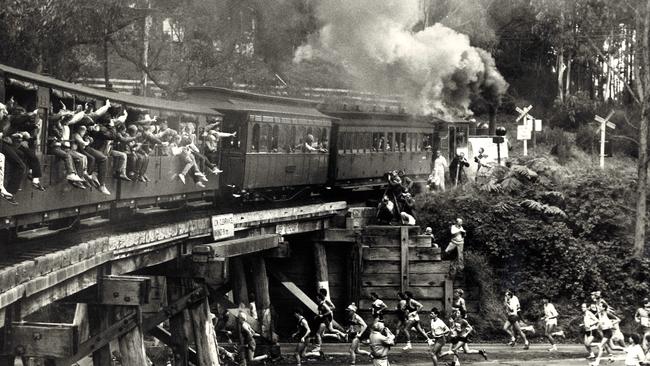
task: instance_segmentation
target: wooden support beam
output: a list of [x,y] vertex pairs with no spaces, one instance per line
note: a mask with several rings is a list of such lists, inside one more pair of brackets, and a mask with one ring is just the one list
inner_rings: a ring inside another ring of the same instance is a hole
[[131,276],[103,276],[99,284],[99,302],[106,305],[117,305],[130,306],[147,304],[150,296],[151,283],[151,279],[147,277]]
[[248,306],[249,302],[248,295],[248,289],[246,280],[246,276],[241,258],[235,257],[230,259],[230,279],[232,284],[233,290],[233,295],[234,301],[237,306],[242,306],[240,305]]
[[[99,336],[104,330],[108,330],[111,326],[111,321],[112,315],[107,307],[99,305],[89,305],[88,310],[89,314],[89,331],[90,335],[96,342],[92,347],[88,347],[86,352],[86,346],[90,346],[90,340],[83,342],[79,348],[79,359],[83,358],[87,354],[92,353],[93,366],[112,366],[112,356],[109,343],[111,339],[106,339],[111,336],[107,334],[106,337]],[[73,357],[67,365],[71,365],[76,362],[77,358]],[[135,325],[135,318],[134,316],[132,324]]]
[[77,326],[68,324],[30,322],[13,322],[11,326],[5,333],[5,338],[2,349],[2,354],[12,354],[27,357],[36,357],[63,358],[71,356],[77,352],[78,338]]
[[88,319],[88,305],[84,303],[78,303],[76,306],[75,313],[73,321],[73,325],[77,327],[78,331],[78,338],[79,342],[83,342],[87,340],[90,334],[90,331]]
[[359,230],[344,229],[338,228],[329,228],[322,231],[319,240],[323,242],[343,242],[352,243],[356,242],[357,238],[360,234]]
[[272,321],[270,311],[271,302],[270,299],[269,285],[265,260],[262,256],[258,255],[250,258],[251,268],[255,269],[253,272],[253,278],[258,315],[261,325],[262,335],[268,339],[272,339],[273,331]]
[[[277,280],[293,295],[309,310],[314,314],[318,314],[317,304],[306,294],[292,281],[283,274],[275,269],[270,267],[266,270]],[[334,319],[333,323],[335,326],[340,327],[340,325]]]
[[453,280],[449,278],[446,278],[444,284],[444,295],[445,313],[447,314],[451,314],[453,302]]
[[206,298],[197,305],[189,309],[189,311],[193,327],[196,349],[198,357],[198,366],[219,366],[219,362],[217,344],[216,333],[212,322],[208,299]]
[[278,247],[281,237],[279,234],[267,234],[260,236],[230,240],[195,246],[192,252],[192,257],[195,262],[214,260],[216,258],[227,258],[249,254]]
[[[160,326],[148,329],[154,336],[170,346],[174,354],[173,366],[188,366],[189,358],[189,338],[186,332],[186,326],[185,311],[183,310],[178,313],[170,317],[170,327],[171,333],[167,343],[165,338],[160,338],[164,335],[155,330]],[[168,303],[173,304],[182,298],[184,288],[182,279],[176,278],[167,278],[167,289]],[[197,364],[195,360],[195,365]]]
[[329,297],[329,277],[326,248],[323,243],[315,242],[313,244],[313,256],[315,268],[316,284],[316,289],[320,290],[321,288],[326,289]]
[[409,231],[408,233],[409,228],[406,226],[401,226],[400,229],[400,247],[401,251],[400,258],[401,287],[402,292],[409,290]]
[[[80,344],[76,353],[62,360],[57,360],[57,366],[68,366],[77,362],[89,354],[93,352],[93,362],[95,366],[108,366],[112,365],[111,354],[109,344],[112,340],[125,334],[138,327],[138,315],[135,307],[125,307],[126,309],[122,311],[117,321],[113,315],[113,307],[99,306],[93,306],[90,308],[91,320],[90,325],[92,334],[88,340]],[[93,332],[97,327],[101,327],[97,333]],[[96,317],[93,315],[100,315]]]
[[280,241],[278,247],[275,248],[267,251],[264,253],[264,257],[267,258],[289,258],[291,255],[291,249],[288,241]]
[[[144,343],[144,335],[142,329],[141,324],[138,324],[125,334],[118,337],[121,366],[140,366],[148,364]],[[130,316],[134,310],[134,306],[116,306],[114,310],[115,312],[115,321],[119,321]],[[137,317],[140,318],[139,309],[137,309]]]

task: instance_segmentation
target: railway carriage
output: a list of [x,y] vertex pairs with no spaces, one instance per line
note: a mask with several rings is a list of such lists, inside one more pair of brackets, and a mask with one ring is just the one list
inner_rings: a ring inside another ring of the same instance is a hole
[[[74,109],[75,105],[89,103],[99,108],[108,98],[113,106],[129,110],[129,120],[139,119],[145,114],[167,118],[171,128],[190,124],[194,126],[193,133],[197,134],[208,119],[221,119],[221,114],[212,109],[197,105],[116,93],[85,87],[0,64],[0,102],[6,103],[11,97],[28,111],[37,109],[43,122],[33,147],[42,163],[43,175],[41,182],[48,188],[45,192],[34,190],[25,180],[15,197],[19,204],[15,206],[0,201],[0,229],[13,228],[42,223],[64,218],[81,218],[121,207],[133,209],[173,202],[186,202],[192,200],[204,200],[214,196],[218,188],[218,179],[212,177],[204,189],[189,183],[183,184],[172,176],[180,170],[179,161],[175,157],[151,154],[147,174],[150,179],[148,183],[119,181],[107,173],[106,185],[112,195],[105,195],[94,189],[81,190],[73,187],[65,181],[63,164],[47,152],[47,123],[49,114],[59,109],[62,102],[69,109]],[[12,174],[11,167],[7,164],[7,175]],[[108,173],[112,171],[109,158]]]
[[249,193],[269,199],[288,199],[300,193],[324,186],[328,179],[327,175],[329,162],[328,149],[333,118],[316,110],[317,102],[306,100],[280,97],[235,91],[216,87],[191,87],[186,90],[191,102],[211,107],[224,114],[222,132],[237,132],[237,139],[230,138],[222,144],[221,163],[223,172],[222,184],[230,186],[238,192]]
[[432,153],[438,146],[437,134],[435,130],[439,121],[414,120],[411,115],[373,112],[327,112],[339,118],[334,122],[333,133],[334,137],[331,154],[330,178],[334,186],[345,188],[361,188],[382,186],[386,184],[385,173],[392,170],[403,170],[405,174],[417,183],[424,182],[431,171]]

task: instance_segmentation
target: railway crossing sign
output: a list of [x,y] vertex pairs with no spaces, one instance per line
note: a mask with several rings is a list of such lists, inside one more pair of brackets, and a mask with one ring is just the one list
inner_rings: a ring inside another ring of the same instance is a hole
[[528,146],[527,142],[531,137],[533,130],[528,122],[529,115],[528,114],[533,107],[534,106],[530,105],[524,108],[516,107],[516,111],[520,114],[516,119],[516,123],[523,119],[523,125],[517,126],[517,140],[523,140],[523,155],[526,156],[528,155]]
[[600,146],[600,169],[604,169],[605,146],[605,142],[606,132],[607,128],[615,129],[616,125],[608,120],[613,116],[615,112],[613,110],[604,118],[597,115],[594,117],[595,121],[599,123],[600,127],[600,133],[601,137]]

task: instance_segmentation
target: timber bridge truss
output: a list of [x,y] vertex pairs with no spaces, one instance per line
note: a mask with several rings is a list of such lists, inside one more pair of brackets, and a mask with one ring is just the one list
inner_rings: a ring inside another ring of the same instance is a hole
[[[385,298],[394,298],[396,291],[411,290],[427,307],[435,306],[449,311],[454,284],[449,275],[449,262],[441,261],[439,249],[431,247],[431,237],[420,235],[418,227],[369,225],[374,215],[373,209],[348,207],[346,202],[341,201],[251,212],[183,218],[170,223],[158,223],[116,232],[52,238],[37,250],[29,248],[0,265],[0,366],[13,365],[16,358],[21,358],[25,365],[112,365],[116,353],[122,366],[147,365],[144,342],[145,336],[153,336],[174,351],[174,365],[218,365],[217,342],[210,306],[216,303],[234,312],[249,301],[249,292],[255,295],[259,316],[253,327],[267,339],[273,339],[274,326],[271,315],[271,293],[279,288],[308,309],[317,311],[309,289],[299,280],[314,279],[313,287],[340,288],[346,300],[356,302],[363,309],[369,308],[370,293],[374,292]],[[60,302],[77,305],[73,320],[63,323],[41,321],[43,309]],[[343,249],[345,259],[327,256],[329,244]],[[296,271],[304,262],[310,262],[308,273]],[[337,268],[342,268],[344,275],[337,277]],[[309,253],[309,258],[301,258],[299,253]]]

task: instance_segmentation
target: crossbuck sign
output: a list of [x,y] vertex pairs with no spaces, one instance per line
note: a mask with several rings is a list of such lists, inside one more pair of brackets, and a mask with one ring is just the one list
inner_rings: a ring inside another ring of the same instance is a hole
[[615,112],[611,111],[605,118],[596,115],[594,120],[600,124],[600,133],[601,137],[600,146],[600,169],[604,169],[605,146],[606,128],[616,129],[616,125],[608,120],[613,116]]

